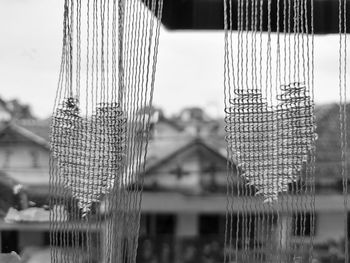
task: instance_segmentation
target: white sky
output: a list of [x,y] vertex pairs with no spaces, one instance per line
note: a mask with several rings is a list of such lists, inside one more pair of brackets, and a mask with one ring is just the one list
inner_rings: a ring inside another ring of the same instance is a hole
[[[34,114],[40,117],[48,117],[52,110],[58,75],[62,38],[63,0],[0,0],[0,96],[6,100],[16,98],[32,107]],[[223,32],[217,31],[167,31],[163,28],[161,33],[155,92],[154,97],[154,104],[163,108],[167,114],[175,113],[185,106],[203,106],[209,109],[211,113],[217,115],[223,113],[223,53],[224,45]],[[321,103],[338,101],[338,35],[316,37],[315,48],[315,84],[316,102]]]

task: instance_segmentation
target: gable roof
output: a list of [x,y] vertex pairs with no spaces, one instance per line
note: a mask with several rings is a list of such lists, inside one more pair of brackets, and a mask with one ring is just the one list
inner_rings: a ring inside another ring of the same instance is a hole
[[[152,162],[148,165],[147,164],[145,173],[148,174],[152,173],[154,171],[164,164],[175,158],[177,156],[194,147],[201,147],[208,151],[212,154],[220,159],[225,162],[227,161],[226,156],[225,156],[221,153],[206,143],[205,142],[202,138],[192,137],[192,138],[182,142],[178,141],[172,144],[177,147],[174,147],[170,148],[164,147],[164,150],[167,149],[167,153],[163,155],[159,155],[157,160]],[[149,146],[152,147],[152,145]]]
[[50,138],[49,136],[49,132],[51,123],[51,118],[46,118],[48,119],[38,120],[17,120],[15,123],[19,126],[26,129],[44,139],[49,142]]
[[146,191],[151,191],[180,192],[187,195],[192,195],[212,193],[224,193],[227,189],[227,172],[226,174],[227,161],[226,154],[222,153],[215,148],[208,144],[206,138],[196,137],[191,137],[186,143],[182,144],[177,143],[177,147],[174,148],[165,155],[160,155],[158,159],[146,167],[143,189]]
[[192,137],[188,136],[176,136],[168,138],[165,137],[153,140],[150,140],[148,147],[147,153],[146,168],[145,172],[150,171],[155,165],[156,167],[158,163],[165,158],[168,158],[175,152],[186,146],[192,139]]
[[31,131],[12,122],[9,122],[2,127],[0,131],[0,137],[6,134],[15,134],[20,136],[47,150],[49,150],[50,149],[49,142],[45,139],[42,137]]

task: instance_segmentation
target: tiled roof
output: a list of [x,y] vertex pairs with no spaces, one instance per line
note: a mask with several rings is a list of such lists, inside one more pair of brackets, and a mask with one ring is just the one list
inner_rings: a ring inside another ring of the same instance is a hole
[[49,141],[49,132],[51,121],[51,120],[49,117],[48,119],[40,120],[20,120],[16,121],[16,123],[17,125],[26,129],[39,136],[47,141]]
[[151,141],[149,144],[147,156],[146,170],[150,169],[155,166],[158,162],[169,157],[170,155],[179,150],[188,144],[193,140],[192,136],[181,135],[183,136],[166,137],[160,138],[161,139]]
[[49,149],[49,143],[47,139],[43,137],[34,130],[33,132],[32,130],[28,129],[21,125],[19,125],[13,122],[11,122],[1,126],[0,134],[11,133],[17,134],[24,138],[25,138],[47,149]]

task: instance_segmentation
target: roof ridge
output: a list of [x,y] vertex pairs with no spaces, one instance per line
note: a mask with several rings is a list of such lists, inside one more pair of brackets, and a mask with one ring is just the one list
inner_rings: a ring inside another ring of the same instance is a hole
[[222,158],[227,159],[227,157],[225,156],[216,149],[212,147],[212,146],[205,142],[204,138],[197,136],[193,136],[187,143],[183,145],[179,148],[175,149],[162,158],[161,158],[156,162],[146,169],[145,173],[147,173],[152,170],[159,166],[159,165],[165,161],[172,159],[176,154],[180,153],[193,145],[197,144],[201,144],[202,145],[209,150],[215,153]]
[[19,125],[13,122],[9,122],[0,132],[0,133],[5,131],[5,130],[9,128],[12,129],[19,134],[39,145],[42,146],[47,149],[50,149],[50,145],[48,141],[44,138],[26,128]]

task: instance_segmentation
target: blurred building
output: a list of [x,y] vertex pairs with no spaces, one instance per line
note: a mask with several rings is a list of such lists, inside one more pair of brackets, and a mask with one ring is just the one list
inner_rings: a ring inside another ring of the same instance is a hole
[[[227,164],[223,121],[210,118],[202,108],[188,108],[180,112],[178,116],[169,119],[159,110],[153,110],[153,120],[144,181],[138,261],[144,263],[161,263],[222,262],[225,233],[225,221],[227,206],[227,177],[226,170]],[[1,252],[15,251],[22,254],[49,245],[49,225],[48,218],[49,192],[49,120],[37,120],[30,118],[12,118],[1,122],[0,137],[0,189],[6,189],[0,192],[0,220]],[[340,137],[336,132],[338,128],[338,105],[317,106],[316,114],[318,127],[317,131],[318,135],[316,163],[316,195],[315,200],[316,222],[314,243],[327,249],[329,241],[340,242],[344,237],[344,213],[339,145]],[[311,234],[311,220],[310,211],[304,210],[302,205],[292,208],[293,217],[282,214],[283,228],[293,232],[291,242],[300,242],[301,230],[285,227],[297,219],[302,210],[305,226],[303,232],[307,240]],[[254,214],[256,218],[273,212],[266,209],[254,210],[254,202],[260,202],[256,197],[250,198],[251,206],[247,213]],[[239,223],[240,211],[245,210],[243,199],[237,198],[232,207],[235,214],[231,215]],[[271,228],[275,232],[287,236],[275,222],[271,219]],[[233,176],[234,185],[243,183]],[[271,242],[275,242],[279,236],[271,236]],[[70,209],[56,207],[55,209]]]

